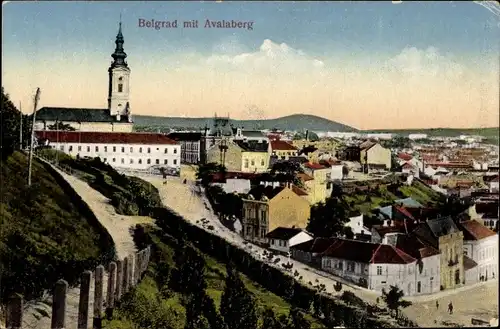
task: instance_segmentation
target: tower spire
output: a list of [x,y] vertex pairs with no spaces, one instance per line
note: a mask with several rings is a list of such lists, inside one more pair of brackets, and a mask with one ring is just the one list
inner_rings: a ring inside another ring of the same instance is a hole
[[124,51],[123,47],[124,41],[122,31],[121,12],[120,14],[119,29],[116,38],[115,42],[116,46],[114,53],[110,56],[115,60],[112,63],[112,67],[120,66],[124,66],[127,67],[127,63],[125,61],[125,57],[126,59],[127,55]]

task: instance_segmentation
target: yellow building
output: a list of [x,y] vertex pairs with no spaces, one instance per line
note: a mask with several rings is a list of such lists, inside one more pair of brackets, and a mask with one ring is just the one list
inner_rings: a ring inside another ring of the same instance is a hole
[[368,165],[368,169],[372,165],[378,167],[380,166],[385,167],[386,171],[391,169],[391,150],[383,147],[378,143],[368,141],[363,143],[359,146],[360,148],[360,163],[363,165]]
[[219,145],[219,144],[214,145],[207,150],[207,163],[211,162],[224,165],[227,171],[242,172],[264,172],[268,170],[269,166],[269,144],[267,143],[232,141],[227,140]]
[[260,185],[250,191],[247,198],[243,199],[242,236],[246,239],[258,243],[267,243],[266,234],[278,227],[287,227],[306,228],[310,215],[310,205],[308,201],[302,197],[308,193],[293,185],[276,187]]
[[318,149],[319,151],[324,152],[328,152],[335,153],[335,152],[337,148],[340,144],[340,142],[334,139],[322,139],[318,141],[309,141],[305,139],[301,139],[303,140],[293,140],[291,145],[295,146],[298,150],[304,149],[303,148],[308,146],[312,146]]
[[315,204],[320,202],[324,202],[331,194],[332,190],[332,185],[330,181],[331,175],[331,168],[318,163],[306,163],[304,166],[304,173],[313,178],[305,181],[306,191],[308,194],[307,199],[311,204]]
[[271,141],[271,155],[272,155],[276,156],[278,160],[287,160],[292,156],[296,156],[298,155],[298,151],[296,147],[289,143],[285,141],[277,140],[273,140],[275,141]]
[[414,233],[426,243],[440,251],[440,282],[442,289],[456,288],[464,284],[465,277],[463,261],[463,234],[450,217],[446,217],[427,221],[421,224],[415,229]]

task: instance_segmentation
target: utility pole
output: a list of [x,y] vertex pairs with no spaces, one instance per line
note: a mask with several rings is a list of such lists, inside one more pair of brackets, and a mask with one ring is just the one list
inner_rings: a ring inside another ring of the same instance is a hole
[[34,106],[32,124],[31,137],[30,146],[29,157],[28,178],[28,186],[31,186],[31,178],[32,166],[33,148],[34,134],[35,128],[36,112],[38,103],[40,96],[40,88],[37,88],[36,95],[35,93],[34,100]]
[[22,107],[22,103],[20,102],[20,133],[20,150],[21,150],[24,148],[22,147],[23,145],[22,133],[23,129],[23,116]]

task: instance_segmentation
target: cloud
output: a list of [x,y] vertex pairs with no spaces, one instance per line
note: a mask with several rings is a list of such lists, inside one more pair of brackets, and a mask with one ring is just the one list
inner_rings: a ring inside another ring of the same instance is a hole
[[399,73],[405,78],[444,78],[448,80],[455,80],[461,78],[464,74],[464,67],[456,62],[452,59],[446,56],[442,55],[436,47],[428,47],[426,50],[413,47],[406,47],[399,54],[387,61],[385,67],[389,73]]
[[[257,51],[251,52],[244,52],[237,54],[230,54],[224,53],[212,54],[205,62],[210,66],[224,66],[230,69],[249,71],[267,71],[271,73],[275,73],[279,72],[286,73],[298,73],[298,71],[305,71],[322,69],[325,65],[323,61],[309,56],[301,50],[295,49],[284,43],[279,44],[269,39],[265,39]],[[235,49],[237,46],[232,43],[230,49]]]

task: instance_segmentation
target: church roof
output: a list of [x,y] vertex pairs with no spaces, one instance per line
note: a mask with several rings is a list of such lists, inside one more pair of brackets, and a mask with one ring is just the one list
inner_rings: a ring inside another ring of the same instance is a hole
[[116,121],[116,117],[111,115],[108,109],[100,109],[78,108],[47,107],[43,107],[36,112],[36,121],[50,121],[73,122],[79,122],[83,123],[88,122],[100,122],[105,123],[118,122],[125,123],[129,122],[127,116],[121,116],[120,121]]

